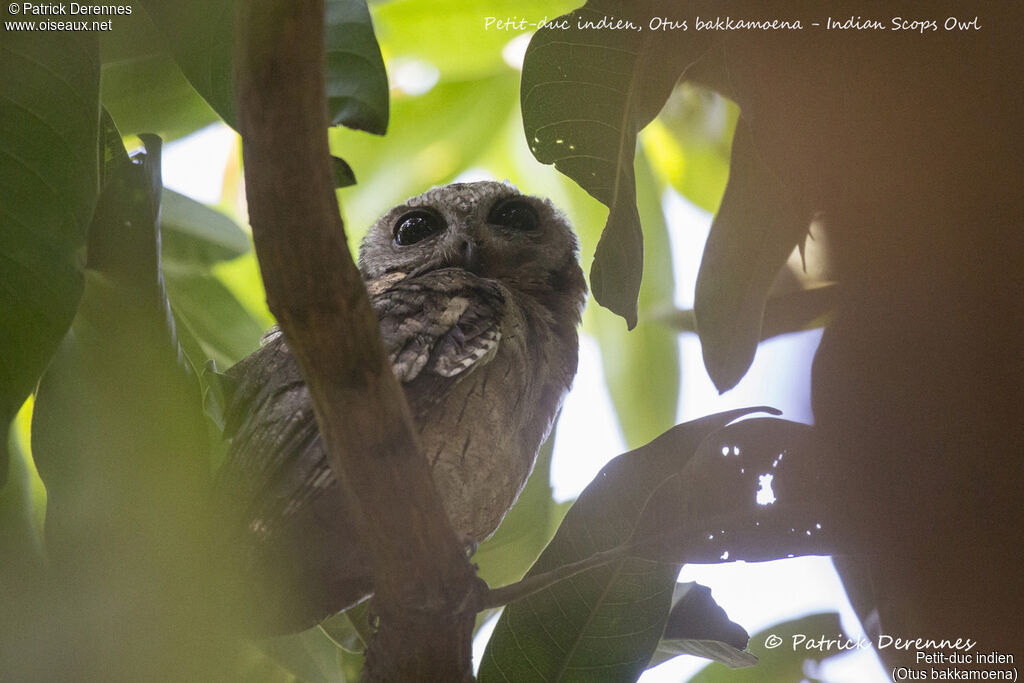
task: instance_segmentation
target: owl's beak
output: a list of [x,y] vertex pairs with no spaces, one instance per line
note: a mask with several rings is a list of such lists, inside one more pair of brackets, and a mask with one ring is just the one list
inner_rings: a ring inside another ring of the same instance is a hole
[[475,274],[481,274],[483,267],[482,259],[479,247],[472,241],[468,239],[463,239],[458,246],[463,268],[468,271]]

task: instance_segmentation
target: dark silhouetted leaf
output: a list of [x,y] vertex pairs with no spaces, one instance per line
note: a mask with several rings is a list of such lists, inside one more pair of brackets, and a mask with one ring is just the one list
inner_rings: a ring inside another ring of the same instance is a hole
[[645,229],[648,255],[644,263],[644,278],[639,300],[640,323],[631,332],[623,328],[620,320],[601,308],[590,312],[594,332],[600,346],[604,375],[627,447],[634,448],[650,441],[675,423],[680,381],[677,335],[663,326],[645,320],[650,312],[666,302],[672,301],[674,293],[674,273],[667,226],[662,211],[658,186],[645,156],[640,154],[636,164],[638,179],[638,205]]
[[673,596],[673,605],[668,618],[662,639],[648,666],[649,668],[680,655],[693,655],[723,663],[731,668],[737,668],[756,665],[758,659],[745,650],[748,644],[749,637],[745,629],[730,620],[725,612],[714,600],[708,587],[693,582],[676,584]]
[[[388,85],[382,57],[373,32],[372,22],[364,0],[327,0],[325,9],[326,87],[329,120],[332,125],[343,125],[379,134],[386,132],[388,119]],[[183,0],[173,3],[156,0],[147,0],[144,5],[154,23],[166,38],[169,47],[182,71],[200,94],[229,125],[235,126],[237,117],[233,79],[234,2],[230,0]]]
[[0,194],[3,198],[0,210],[0,432],[0,487],[8,473],[6,428],[30,392],[74,316],[82,290],[82,251],[98,190],[99,111],[99,51],[94,33],[48,33],[5,31],[0,50]]
[[[690,683],[760,683],[764,681],[799,681],[808,679],[804,666],[806,659],[820,662],[836,650],[804,649],[794,647],[793,635],[801,635],[810,638],[834,638],[846,643],[847,639],[840,626],[838,614],[832,612],[812,615],[778,624],[756,634],[750,638],[749,650],[759,660],[757,666],[738,670],[726,668],[716,663],[710,664],[690,679]],[[780,645],[771,649],[764,644],[772,636],[779,638]]]
[[[631,2],[606,1],[589,3],[565,16],[569,29],[542,28],[533,36],[525,57],[521,90],[524,129],[529,146],[539,162],[552,164],[609,208],[608,222],[597,248],[591,272],[591,288],[597,301],[625,318],[630,329],[636,325],[638,299],[643,268],[643,237],[636,202],[633,164],[637,133],[658,114],[680,74],[699,54],[700,41],[644,30],[603,30],[577,27],[578,22],[599,21],[609,14],[626,20],[637,13]],[[636,19],[639,26],[649,19]]]
[[697,278],[694,310],[706,368],[718,391],[723,392],[735,386],[750,367],[762,334],[762,320],[772,283],[794,248],[806,236],[812,213],[800,207],[759,153],[748,127],[741,117],[734,139],[729,179],[721,207],[713,222]]
[[[576,680],[632,681],[645,668],[662,634],[679,565],[624,558],[590,570],[506,606],[482,660],[479,676],[480,682]],[[710,433],[757,408],[719,413],[675,427],[646,446],[615,458],[601,471],[568,512],[560,528],[527,576],[534,576],[628,543],[634,536],[644,503],[659,483],[683,466]]]
[[[777,336],[805,330],[824,327],[831,318],[838,303],[839,286],[834,283],[828,283],[772,297],[766,301],[760,335],[761,341]],[[656,313],[651,317],[668,325],[681,332],[697,332],[696,319],[693,310],[673,310],[665,312]]]
[[726,427],[709,436],[685,466],[664,477],[647,500],[633,540],[644,549],[637,551],[645,557],[671,562],[719,562],[729,560],[765,560],[800,554],[829,554],[832,530],[831,516],[826,504],[820,460],[823,448],[809,425],[772,418],[753,418]]

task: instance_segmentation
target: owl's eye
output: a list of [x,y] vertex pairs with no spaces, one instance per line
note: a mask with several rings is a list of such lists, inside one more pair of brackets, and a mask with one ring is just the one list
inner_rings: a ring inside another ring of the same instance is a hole
[[539,224],[539,218],[535,209],[529,202],[523,199],[514,198],[497,203],[491,210],[486,221],[490,224],[508,228],[519,231],[528,231],[535,230]]
[[395,224],[394,233],[394,243],[400,246],[408,246],[419,242],[441,231],[446,227],[444,221],[438,214],[422,209],[417,209],[402,215]]

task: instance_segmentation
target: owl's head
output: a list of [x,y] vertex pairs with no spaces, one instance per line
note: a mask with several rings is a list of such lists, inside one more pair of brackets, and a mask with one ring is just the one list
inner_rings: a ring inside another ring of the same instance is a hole
[[413,276],[440,268],[462,268],[484,278],[496,279],[513,292],[530,296],[553,309],[558,308],[578,319],[586,293],[585,281],[578,262],[578,241],[566,218],[548,200],[521,194],[513,185],[483,180],[483,182],[457,183],[434,188],[392,209],[376,222],[364,238],[360,252],[359,267],[366,281],[397,273]]

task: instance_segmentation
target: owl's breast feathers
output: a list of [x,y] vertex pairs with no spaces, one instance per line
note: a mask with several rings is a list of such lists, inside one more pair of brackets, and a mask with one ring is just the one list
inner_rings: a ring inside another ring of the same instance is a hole
[[[457,268],[446,268],[406,277],[396,273],[367,284],[393,370],[403,385],[424,452],[431,463],[437,489],[456,530],[482,539],[492,533],[521,490],[576,369],[576,319],[562,320],[531,298],[512,292],[500,283]],[[275,622],[287,629],[338,611],[369,591],[367,555],[359,549],[324,451],[308,391],[281,333],[271,333],[259,349],[227,372],[236,385],[228,403],[226,432],[233,440],[219,479],[222,490],[242,506],[241,541],[252,569],[277,575],[286,586],[281,605],[267,605]]]

